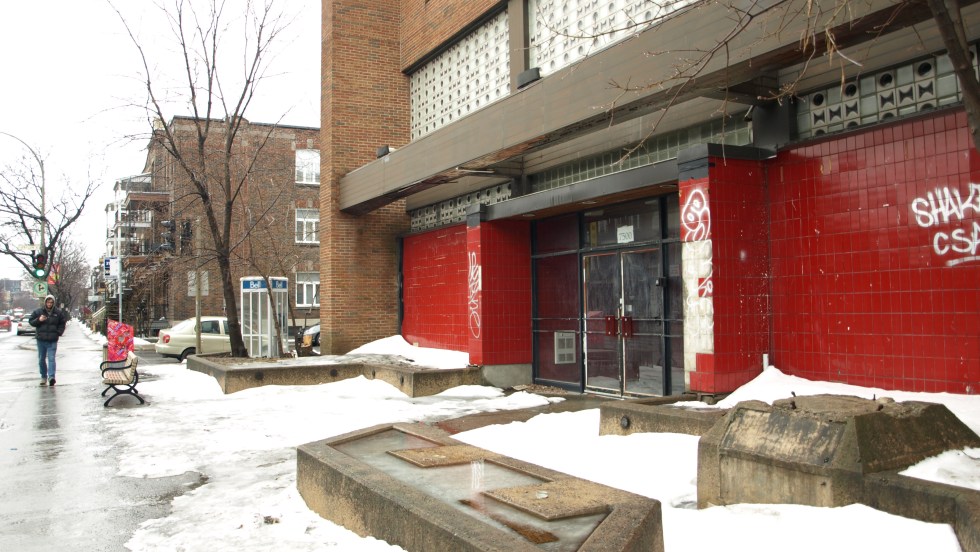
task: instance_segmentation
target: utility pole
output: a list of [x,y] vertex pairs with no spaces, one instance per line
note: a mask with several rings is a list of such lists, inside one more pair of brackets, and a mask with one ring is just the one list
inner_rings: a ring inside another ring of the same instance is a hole
[[116,226],[115,231],[116,253],[118,261],[119,269],[117,276],[118,314],[120,324],[123,322],[123,281],[124,277],[123,260],[121,245],[121,202],[117,197],[116,210]]
[[200,268],[201,256],[200,231],[200,216],[195,219],[194,235],[195,261],[195,301],[196,353],[203,354],[201,336],[201,272]]

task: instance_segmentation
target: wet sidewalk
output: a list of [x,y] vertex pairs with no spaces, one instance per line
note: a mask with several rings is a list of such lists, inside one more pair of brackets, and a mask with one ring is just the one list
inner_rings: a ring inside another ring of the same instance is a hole
[[57,550],[116,551],[125,550],[124,543],[142,521],[164,515],[173,497],[187,491],[190,477],[152,479],[117,477],[119,459],[126,453],[116,446],[105,426],[120,409],[127,409],[127,415],[140,416],[139,408],[125,403],[112,413],[103,406],[98,368],[102,358],[102,348],[86,336],[79,326],[71,324],[59,343],[56,387],[41,387],[34,338],[30,336],[3,335],[0,340],[0,448],[0,551],[42,551]]

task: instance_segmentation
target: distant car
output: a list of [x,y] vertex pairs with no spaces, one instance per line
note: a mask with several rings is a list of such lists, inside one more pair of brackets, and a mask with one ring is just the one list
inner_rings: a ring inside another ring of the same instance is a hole
[[312,326],[304,331],[303,344],[306,346],[313,346],[318,347],[320,344],[320,325],[318,324],[313,326]]
[[[197,354],[196,347],[195,319],[191,318],[177,323],[171,328],[160,330],[158,340],[155,345],[156,352],[162,356],[175,358],[182,361],[192,354]],[[201,338],[202,354],[213,353],[222,353],[231,351],[227,317],[207,316],[201,316]]]
[[14,327],[12,318],[8,315],[0,315],[0,330],[12,331]]
[[33,335],[36,334],[36,328],[29,324],[29,317],[25,316],[18,321],[17,326],[17,335],[22,335],[29,334]]

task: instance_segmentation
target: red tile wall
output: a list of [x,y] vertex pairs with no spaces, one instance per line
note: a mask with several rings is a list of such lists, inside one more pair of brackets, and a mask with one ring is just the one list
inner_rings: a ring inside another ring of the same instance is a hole
[[408,342],[423,346],[470,352],[470,363],[484,365],[523,364],[531,363],[531,284],[529,223],[522,221],[483,222],[477,227],[453,226],[407,237],[403,243],[403,314],[402,334]]
[[785,372],[809,378],[912,391],[980,393],[980,186],[980,159],[972,145],[963,111],[947,111],[934,115],[822,141],[780,153],[769,169],[771,220],[773,343],[771,361]]
[[715,334],[714,381],[716,392],[733,390],[757,376],[762,370],[762,354],[769,351],[769,281],[768,210],[764,168],[761,162],[716,157],[711,159],[709,174],[711,190],[710,203],[712,217],[714,330]]
[[403,310],[402,335],[410,343],[416,343],[420,346],[462,351],[468,350],[467,313],[467,275],[466,228],[463,224],[405,237],[403,244]]
[[478,313],[478,319],[470,318],[470,361],[475,364],[486,365],[527,364],[531,362],[531,292],[530,225],[524,221],[497,221],[484,223],[468,229],[467,236],[469,253],[480,268],[481,289],[477,293],[475,285],[469,287],[474,293],[466,299],[471,314]]
[[762,354],[769,350],[769,287],[768,214],[764,167],[761,162],[711,157],[708,178],[682,182],[680,186],[684,241],[712,240],[712,268],[709,282],[699,282],[699,297],[711,297],[713,305],[713,351],[698,352],[695,370],[690,376],[690,390],[708,393],[722,393],[732,391],[761,373]]

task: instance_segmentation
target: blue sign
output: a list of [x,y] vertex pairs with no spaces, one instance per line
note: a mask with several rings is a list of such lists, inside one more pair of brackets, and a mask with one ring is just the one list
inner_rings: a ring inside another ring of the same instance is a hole
[[[265,290],[267,287],[265,280],[260,278],[256,279],[252,278],[250,279],[242,278],[242,291],[261,290]],[[288,290],[288,280],[284,278],[271,278],[273,290]]]
[[267,287],[265,281],[260,279],[254,279],[250,280],[242,279],[242,290],[246,291],[251,290],[266,289]]

